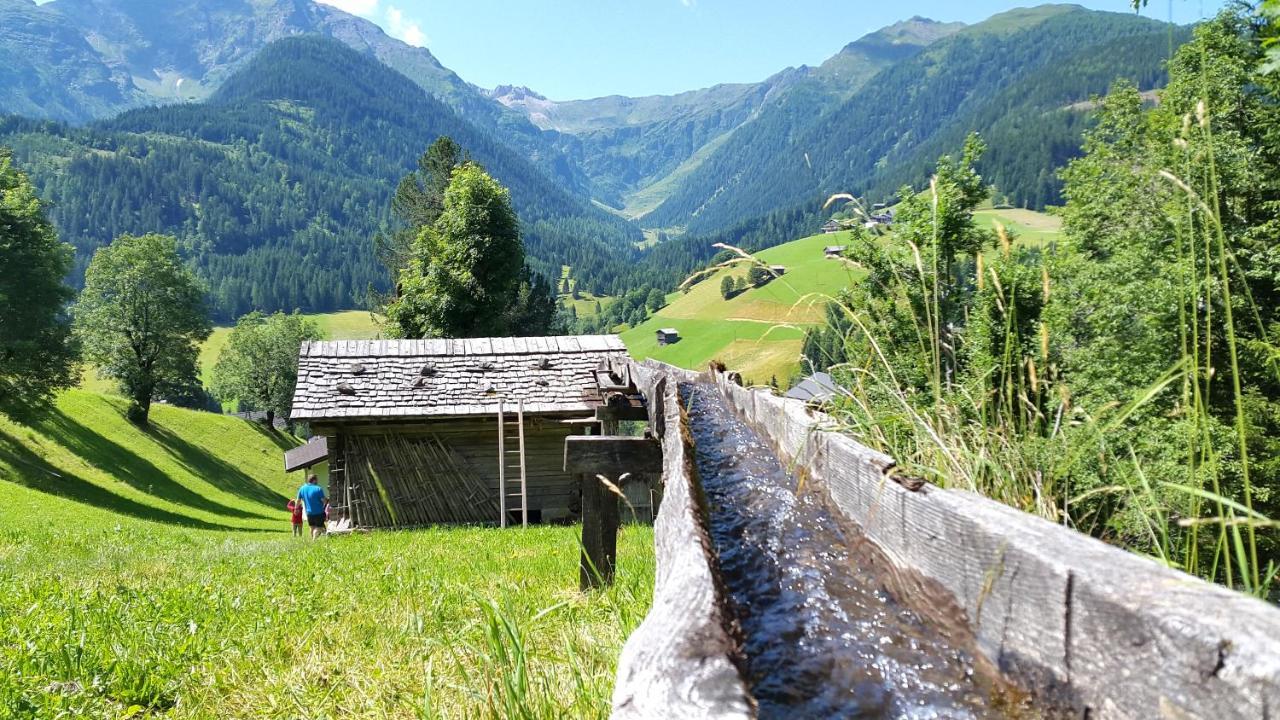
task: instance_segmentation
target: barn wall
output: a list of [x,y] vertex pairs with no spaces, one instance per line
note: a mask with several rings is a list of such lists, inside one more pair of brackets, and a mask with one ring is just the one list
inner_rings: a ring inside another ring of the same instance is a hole
[[[349,496],[354,523],[368,527],[415,525],[442,522],[498,522],[499,477],[498,428],[496,417],[394,424],[333,426],[325,429],[334,436],[344,471],[336,475],[330,489],[340,516],[346,516]],[[564,439],[573,432],[582,432],[553,418],[525,417],[525,463],[530,519],[550,520],[577,513],[580,508],[576,480],[563,471]],[[515,428],[510,426],[506,437],[508,493],[519,492],[519,458]],[[518,507],[519,498],[508,498],[507,507]],[[518,512],[509,516],[519,522]]]

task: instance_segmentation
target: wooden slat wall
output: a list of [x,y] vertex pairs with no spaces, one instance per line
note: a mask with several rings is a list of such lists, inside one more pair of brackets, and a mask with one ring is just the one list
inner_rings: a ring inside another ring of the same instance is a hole
[[[353,486],[353,521],[363,527],[391,527],[446,522],[498,522],[499,461],[496,417],[481,419],[452,420],[385,427],[332,428],[342,440],[347,479]],[[564,508],[576,512],[579,506],[577,481],[563,470],[564,439],[575,430],[554,419],[525,418],[525,461],[530,512]],[[331,489],[338,516],[346,514],[345,485]],[[518,477],[519,455],[507,454],[508,477]],[[421,489],[429,484],[436,491],[425,494]],[[483,498],[476,491],[475,483],[484,488]]]

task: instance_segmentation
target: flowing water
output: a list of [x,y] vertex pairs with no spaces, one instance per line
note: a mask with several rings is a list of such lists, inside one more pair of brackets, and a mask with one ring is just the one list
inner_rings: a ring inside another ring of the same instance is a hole
[[843,525],[818,495],[796,492],[797,484],[768,447],[729,407],[712,386],[681,384],[681,396],[688,410],[697,471],[708,498],[710,530],[732,609],[742,630],[748,684],[759,703],[760,718],[895,718],[956,720],[1011,717],[992,704],[992,681],[976,671],[972,655],[885,592],[887,578],[870,563],[859,563],[856,531]]

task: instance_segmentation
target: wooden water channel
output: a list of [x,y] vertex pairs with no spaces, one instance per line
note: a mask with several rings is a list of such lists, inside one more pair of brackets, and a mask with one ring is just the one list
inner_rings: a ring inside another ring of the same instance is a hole
[[1047,716],[1092,718],[1280,718],[1280,609],[1181,573],[970,493],[895,482],[892,459],[827,429],[830,421],[801,402],[777,397],[767,390],[744,389],[723,373],[699,374],[648,361],[628,364],[636,386],[647,400],[651,432],[661,446],[665,497],[655,522],[657,565],[652,611],[627,642],[619,661],[613,704],[614,718],[755,718],[756,705],[742,672],[741,646],[709,540],[706,502],[692,470],[693,449],[677,396],[678,382],[711,382],[731,407],[813,491],[824,493],[843,517],[856,526],[898,577],[894,591],[953,606],[981,658],[1031,694]]

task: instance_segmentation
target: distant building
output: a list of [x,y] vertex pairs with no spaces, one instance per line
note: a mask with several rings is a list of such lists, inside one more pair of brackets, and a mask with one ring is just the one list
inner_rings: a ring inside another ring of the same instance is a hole
[[829,220],[821,228],[822,232],[826,234],[830,234],[839,232],[845,228],[842,224],[835,220]]
[[[580,479],[563,469],[564,439],[586,425],[597,427],[594,412],[605,403],[599,367],[628,357],[618,336],[579,336],[308,342],[300,347],[298,378],[292,405],[292,420],[308,423],[312,432],[323,439],[329,479],[327,494],[332,500],[331,521],[348,520],[353,527],[399,527],[448,523],[523,523],[575,517],[580,507]],[[318,459],[321,439],[287,455],[287,467],[301,467]]]
[[833,245],[824,247],[824,254],[826,258],[831,259],[841,257],[845,250],[846,246],[842,245]]
[[657,342],[660,347],[678,342],[680,338],[678,330],[673,328],[664,328],[657,330],[656,335]]
[[786,271],[786,266],[782,265],[771,265],[770,270],[774,276],[779,276],[784,275]]
[[785,394],[786,398],[798,399],[810,404],[819,405],[824,404],[841,391],[839,387],[827,372],[817,372],[803,379]]

